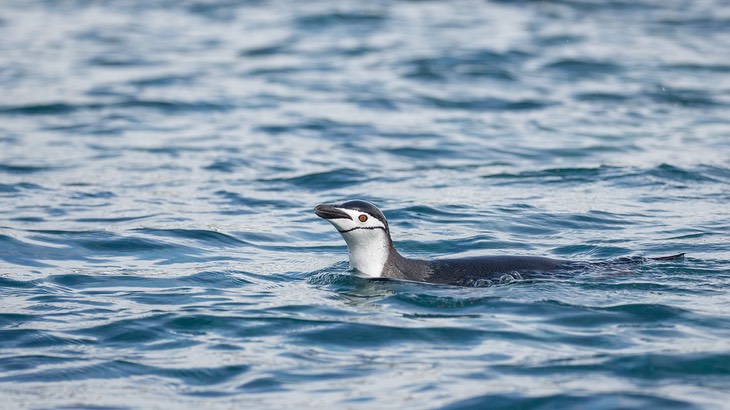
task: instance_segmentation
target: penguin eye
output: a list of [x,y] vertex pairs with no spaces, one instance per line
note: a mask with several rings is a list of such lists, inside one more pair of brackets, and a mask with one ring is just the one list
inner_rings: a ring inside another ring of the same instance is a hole
[[367,215],[361,214],[358,219],[361,221],[359,222],[366,222],[368,219]]

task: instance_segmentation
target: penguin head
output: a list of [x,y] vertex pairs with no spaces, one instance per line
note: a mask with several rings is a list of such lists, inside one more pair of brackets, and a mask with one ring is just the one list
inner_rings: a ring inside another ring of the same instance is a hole
[[329,221],[340,233],[347,243],[350,261],[352,267],[369,277],[381,277],[392,243],[386,218],[376,206],[368,202],[360,200],[353,200],[337,205],[318,205],[315,209],[316,215]]
[[379,229],[389,235],[389,230],[387,221],[384,215],[374,204],[360,200],[352,200],[339,205],[318,205],[315,209],[315,213],[322,218],[327,219],[343,236],[352,232],[354,236],[363,233],[358,231],[374,230]]

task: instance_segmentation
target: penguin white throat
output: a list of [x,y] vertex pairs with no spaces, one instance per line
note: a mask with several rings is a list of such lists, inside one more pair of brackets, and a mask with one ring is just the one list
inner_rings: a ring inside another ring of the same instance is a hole
[[350,264],[355,269],[368,277],[382,277],[385,264],[388,258],[389,248],[389,243],[386,232],[380,229],[364,230],[360,228],[350,232],[341,233],[347,244]]
[[381,277],[392,246],[386,221],[381,212],[371,204],[363,201],[350,201],[338,206],[326,205],[320,205],[315,210],[317,215],[329,221],[340,233],[347,244],[350,263],[351,267],[368,277],[376,278]]

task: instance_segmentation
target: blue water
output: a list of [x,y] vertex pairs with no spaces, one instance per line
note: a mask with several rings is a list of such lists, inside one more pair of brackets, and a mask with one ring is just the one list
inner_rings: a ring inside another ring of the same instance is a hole
[[[730,387],[730,5],[727,1],[578,0],[528,1],[167,1],[32,0],[1,3],[0,17],[0,409],[437,408],[603,409],[628,408],[729,408]],[[399,251],[414,258],[516,253],[592,261],[687,252],[686,259],[593,271],[555,280],[517,280],[485,287],[455,287],[393,281],[369,281],[351,275],[344,242],[330,224],[313,215],[313,206],[356,198],[373,201],[384,209]]]

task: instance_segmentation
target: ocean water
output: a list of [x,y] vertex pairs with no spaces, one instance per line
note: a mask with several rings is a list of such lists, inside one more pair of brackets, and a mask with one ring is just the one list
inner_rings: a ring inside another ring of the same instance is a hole
[[[27,0],[0,4],[0,409],[231,409],[236,408],[401,409],[730,408],[730,5],[726,0],[378,1],[175,1]],[[371,200],[384,210],[400,253],[421,258],[494,254],[541,255],[589,262],[687,252],[685,259],[592,271],[554,280],[514,280],[482,287],[461,287],[358,278],[349,269],[344,241],[329,224],[313,215],[314,206],[357,198]]]

